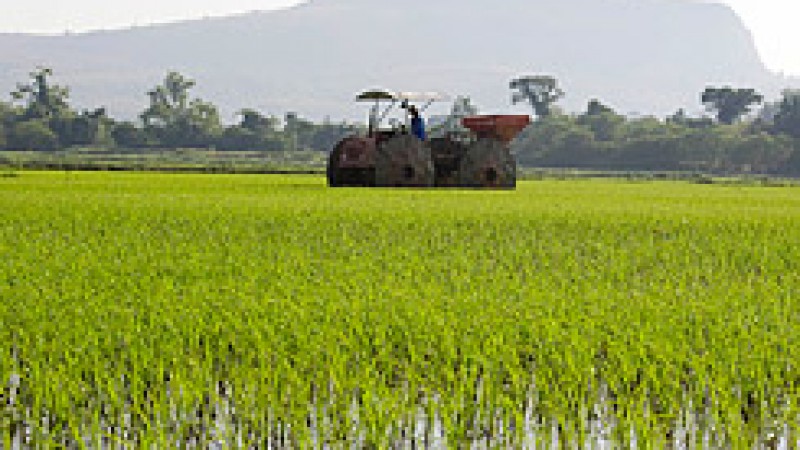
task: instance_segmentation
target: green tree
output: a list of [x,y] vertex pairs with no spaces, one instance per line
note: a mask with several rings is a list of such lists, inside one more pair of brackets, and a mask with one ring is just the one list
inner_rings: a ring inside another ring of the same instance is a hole
[[289,112],[285,114],[284,121],[285,121],[284,130],[288,150],[295,151],[299,149],[299,130],[298,121],[300,120],[296,112]]
[[7,144],[7,131],[13,123],[15,118],[13,107],[11,105],[1,102],[0,103],[0,149],[6,148]]
[[597,100],[591,100],[587,106],[587,111],[582,115],[577,118],[577,123],[589,128],[594,135],[595,140],[602,142],[610,142],[616,140],[620,134],[625,121],[624,117],[618,114],[611,108],[604,105]]
[[148,92],[149,106],[140,116],[146,130],[152,134],[163,145],[170,147],[208,147],[213,145],[214,141],[222,131],[221,123],[218,111],[215,105],[197,98],[191,99],[189,95],[190,90],[195,86],[195,82],[176,72],[169,72],[161,85],[157,86]]
[[613,109],[605,105],[596,99],[593,99],[588,102],[587,109],[585,116],[597,116],[601,115],[605,113],[616,113]]
[[182,132],[184,139],[184,145],[203,147],[210,147],[214,145],[215,140],[221,133],[223,129],[219,113],[217,108],[214,104],[198,99],[194,99],[189,103],[188,113],[179,120],[179,128]]
[[265,116],[253,109],[246,108],[239,111],[240,123],[226,128],[218,140],[218,147],[227,150],[280,150],[284,149],[283,134],[278,128],[280,122],[279,118]]
[[708,109],[715,112],[717,118],[720,123],[729,125],[734,123],[742,116],[750,112],[751,105],[760,104],[764,98],[753,89],[736,89],[726,86],[721,88],[713,87],[707,87],[701,95],[701,101]]
[[[763,127],[747,123],[728,125],[719,125],[710,120],[690,119],[682,111],[666,120],[650,117],[628,120],[598,102],[591,102],[585,113],[578,116],[553,115],[542,119],[524,131],[513,145],[519,161],[523,165],[542,167],[562,167],[607,170],[666,171],[698,170],[724,174],[754,173],[800,175],[800,151],[795,150],[799,142],[786,135],[773,136],[765,132]],[[800,125],[800,113],[791,121],[789,113],[795,105],[800,112],[800,92],[794,97],[787,92],[784,106],[788,123]]]
[[786,134],[795,138],[800,138],[800,90],[784,90],[782,98],[778,106],[778,110],[774,117],[774,122],[773,127],[776,132]]
[[525,129],[518,137],[513,145],[521,164],[538,166],[579,167],[592,164],[587,156],[598,153],[595,140],[591,130],[578,124],[575,118],[565,115],[553,115],[541,119],[536,124]]
[[339,123],[333,123],[327,118],[320,124],[315,124],[313,130],[313,134],[307,143],[308,147],[312,150],[328,152],[343,138],[347,136],[352,135],[358,132],[358,128],[343,122]]
[[670,116],[667,117],[666,122],[668,123],[690,128],[709,128],[715,125],[714,124],[713,119],[706,117],[697,118],[689,117],[684,108],[681,108]]
[[218,140],[217,145],[219,149],[224,150],[239,151],[254,150],[258,150],[262,149],[262,141],[256,133],[249,129],[245,128],[240,125],[236,125],[225,128]]
[[[69,92],[68,88],[54,84],[50,80],[53,74],[52,70],[48,68],[39,68],[35,71],[30,73],[30,81],[26,84],[19,84],[12,94],[14,100],[22,103],[21,110],[15,121],[26,122],[34,120],[41,120],[57,137],[58,146],[63,147],[104,144],[109,142],[106,126],[110,121],[104,108],[100,108],[93,110],[85,110],[80,113],[73,111],[68,104]],[[39,128],[37,124],[23,127],[23,135],[28,136],[37,134],[31,127]],[[42,140],[37,145],[47,147],[48,139],[40,136]]]
[[274,117],[268,117],[253,109],[246,108],[239,111],[239,116],[241,117],[240,126],[244,129],[263,135],[270,135],[276,133],[279,123],[279,119]]
[[47,121],[43,119],[31,119],[16,124],[12,132],[8,147],[15,150],[29,150],[46,151],[55,150],[59,148],[58,136],[50,128]]
[[284,132],[288,143],[287,146],[289,150],[308,150],[313,148],[313,143],[316,132],[316,125],[311,121],[301,118],[297,113],[289,112],[285,116]]
[[146,147],[148,144],[147,133],[141,128],[137,127],[134,123],[125,121],[113,124],[111,131],[111,136],[118,147],[127,148],[139,148]]
[[525,76],[517,78],[511,81],[509,85],[510,89],[514,90],[512,97],[512,103],[517,104],[521,102],[526,102],[530,104],[535,115],[541,118],[550,116],[552,112],[552,107],[558,100],[564,96],[564,92],[558,86],[557,80],[553,76],[540,75],[535,76]]
[[731,171],[739,173],[775,173],[784,167],[793,153],[791,138],[782,135],[774,136],[764,133],[738,136],[728,148],[727,163]]
[[7,124],[14,121],[19,115],[18,107],[8,103],[0,102],[0,122]]
[[48,68],[39,68],[35,71],[30,73],[31,80],[27,84],[22,83],[18,84],[17,89],[11,94],[13,99],[24,103],[24,107],[23,120],[36,119],[40,119],[58,117],[69,112],[68,102],[69,90],[65,87],[53,84],[51,84],[49,79],[54,72]]
[[107,144],[108,142],[106,129],[110,121],[104,108],[99,108],[94,110],[85,110],[78,114],[70,111],[53,118],[49,120],[50,128],[58,135],[61,145],[65,147],[78,146],[85,146]]

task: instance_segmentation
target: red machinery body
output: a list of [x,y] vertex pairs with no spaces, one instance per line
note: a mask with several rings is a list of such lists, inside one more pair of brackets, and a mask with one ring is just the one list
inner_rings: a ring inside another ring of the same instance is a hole
[[467,128],[471,130],[480,138],[492,138],[497,139],[507,145],[525,128],[530,124],[531,120],[529,116],[525,115],[482,115],[480,116],[472,116],[462,119],[462,124]]

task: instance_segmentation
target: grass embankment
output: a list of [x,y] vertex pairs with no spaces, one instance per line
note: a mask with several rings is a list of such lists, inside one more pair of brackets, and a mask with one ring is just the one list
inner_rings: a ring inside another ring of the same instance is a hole
[[311,172],[324,174],[327,161],[327,153],[314,151],[218,151],[206,149],[138,149],[75,148],[59,151],[0,151],[0,168],[7,171],[18,170],[87,171],[138,171],[161,172],[227,173],[288,173]]

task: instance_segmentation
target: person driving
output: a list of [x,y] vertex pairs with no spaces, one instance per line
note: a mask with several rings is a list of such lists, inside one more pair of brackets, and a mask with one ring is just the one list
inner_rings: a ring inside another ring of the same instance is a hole
[[409,105],[404,102],[403,107],[407,109],[411,117],[411,128],[412,134],[424,142],[426,139],[426,133],[424,120],[421,116],[417,108],[413,105]]

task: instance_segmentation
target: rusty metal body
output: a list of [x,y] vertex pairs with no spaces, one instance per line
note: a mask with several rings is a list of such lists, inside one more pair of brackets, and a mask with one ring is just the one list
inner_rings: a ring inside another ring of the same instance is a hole
[[333,187],[348,186],[368,187],[375,186],[375,164],[377,148],[377,140],[373,137],[349,136],[340,141],[330,154],[327,168],[328,184]]
[[[529,116],[473,116],[462,119],[463,125],[473,133],[472,139],[465,141],[448,136],[423,141],[410,134],[403,128],[388,130],[378,130],[375,126],[379,121],[370,120],[370,132],[365,136],[350,136],[339,142],[330,154],[327,172],[329,187],[454,187],[512,189],[516,187],[516,161],[509,148],[510,141],[531,122]],[[384,100],[393,98],[390,94],[380,91],[369,91],[358,98],[370,100]],[[373,111],[378,111],[377,104]]]

